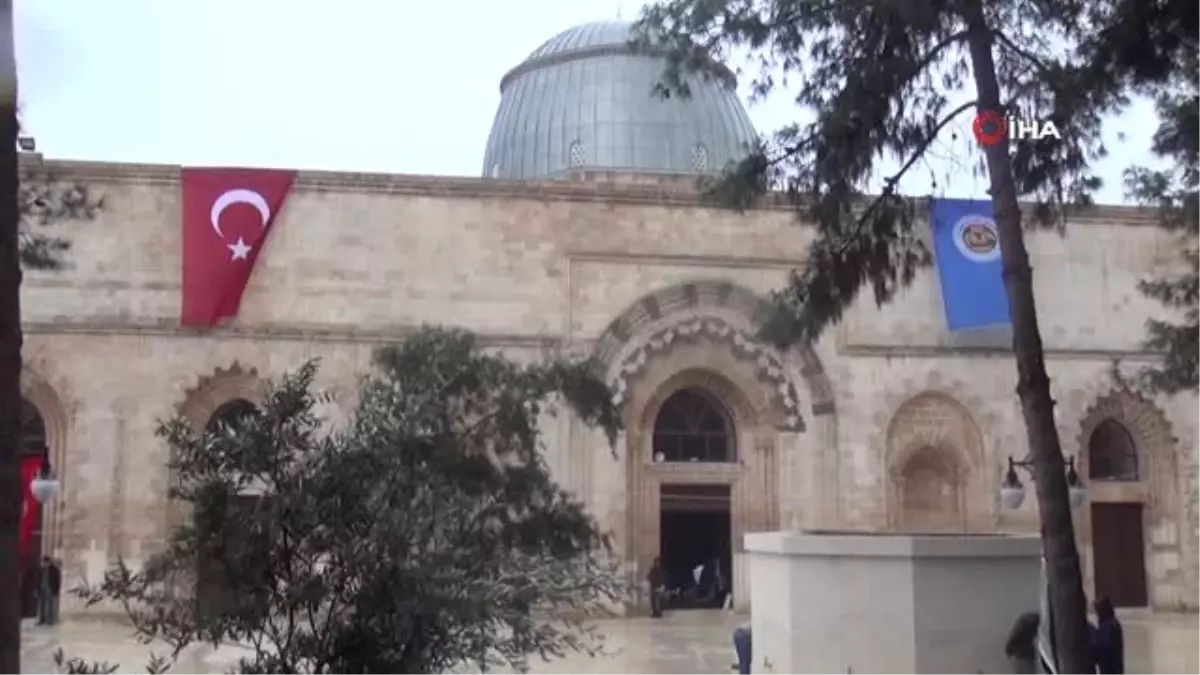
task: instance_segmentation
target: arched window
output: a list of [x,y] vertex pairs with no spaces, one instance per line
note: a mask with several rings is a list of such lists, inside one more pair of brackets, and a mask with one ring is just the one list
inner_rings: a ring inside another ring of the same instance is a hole
[[1136,444],[1128,430],[1116,420],[1106,419],[1099,424],[1092,433],[1088,445],[1088,471],[1090,479],[1106,481],[1139,481],[1139,470]]
[[568,159],[570,167],[575,168],[584,166],[586,162],[586,153],[584,147],[580,140],[575,140],[570,144],[568,152]]
[[231,400],[223,404],[212,414],[204,430],[208,433],[216,431],[223,425],[236,428],[244,417],[255,415],[258,409],[247,400],[238,398]]
[[725,408],[708,393],[694,389],[683,389],[673,394],[664,402],[655,422],[653,442],[654,462],[735,462],[735,435],[731,419]]
[[693,169],[698,172],[704,172],[708,171],[708,155],[707,148],[701,143],[697,143],[692,150],[692,161]]

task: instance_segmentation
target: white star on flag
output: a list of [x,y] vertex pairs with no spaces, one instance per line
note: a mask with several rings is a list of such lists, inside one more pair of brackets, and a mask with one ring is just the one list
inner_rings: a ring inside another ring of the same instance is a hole
[[243,238],[239,237],[235,243],[227,246],[231,252],[231,260],[245,260],[252,247],[246,244]]

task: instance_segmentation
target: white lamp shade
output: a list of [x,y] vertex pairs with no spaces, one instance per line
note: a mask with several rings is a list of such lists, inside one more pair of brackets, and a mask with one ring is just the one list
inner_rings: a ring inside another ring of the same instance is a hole
[[1025,496],[1025,488],[1022,486],[1006,486],[999,489],[1001,504],[1006,508],[1012,510],[1019,509],[1023,503]]
[[1083,505],[1087,498],[1087,489],[1081,486],[1070,486],[1068,490],[1069,503],[1071,509],[1076,509]]
[[43,478],[39,477],[32,480],[30,486],[31,491],[34,497],[39,503],[43,504],[55,498],[59,492],[60,484],[58,480],[54,478]]

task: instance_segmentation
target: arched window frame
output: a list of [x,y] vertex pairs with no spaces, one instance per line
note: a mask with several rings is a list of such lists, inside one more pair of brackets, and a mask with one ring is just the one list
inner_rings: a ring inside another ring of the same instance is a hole
[[709,392],[694,388],[686,388],[675,392],[664,401],[655,420],[652,447],[652,458],[657,463],[732,463],[737,461],[736,432],[732,417],[725,406]]
[[[218,406],[207,422],[204,430],[206,434],[216,432],[222,424],[232,426],[244,415],[255,414],[259,411],[258,406],[243,398],[234,398]],[[260,497],[266,494],[266,488],[258,481],[254,481],[249,485],[243,487],[239,493],[239,497]]]
[[692,149],[692,165],[694,170],[698,172],[707,172],[709,169],[709,156],[707,148],[703,143],[696,143]]
[[1140,474],[1141,470],[1136,441],[1128,428],[1116,419],[1106,417],[1092,431],[1088,441],[1088,479],[1105,482],[1135,482],[1141,479]]
[[570,168],[579,168],[585,166],[587,162],[586,149],[582,142],[577,139],[570,143],[568,147],[568,164]]

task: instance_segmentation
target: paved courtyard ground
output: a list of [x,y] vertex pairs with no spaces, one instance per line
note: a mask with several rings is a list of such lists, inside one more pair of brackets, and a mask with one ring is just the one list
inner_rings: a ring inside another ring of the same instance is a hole
[[[607,656],[593,658],[577,655],[555,662],[534,664],[534,673],[730,673],[733,656],[729,640],[732,629],[746,621],[746,617],[718,611],[681,611],[659,620],[640,618],[604,622],[599,628],[607,637]],[[23,632],[23,670],[27,673],[54,673],[52,654],[60,647],[69,655],[118,663],[126,673],[142,672],[150,647],[139,644],[123,624],[92,619],[68,621],[54,629],[27,625]],[[1127,673],[1200,673],[1200,628],[1196,615],[1142,613],[1123,614],[1127,645]],[[226,673],[238,656],[235,648],[203,648],[186,654],[174,671],[180,673]]]

